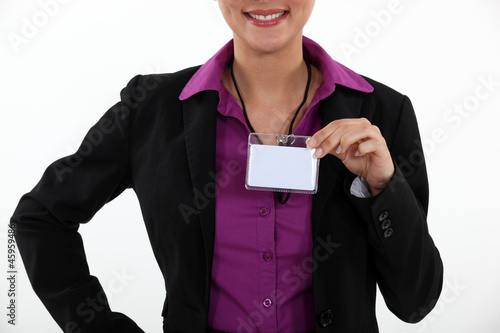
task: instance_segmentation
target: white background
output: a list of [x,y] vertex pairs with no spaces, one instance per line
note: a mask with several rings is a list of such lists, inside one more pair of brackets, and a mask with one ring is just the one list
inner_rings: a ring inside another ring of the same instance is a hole
[[[428,332],[489,333],[500,332],[500,266],[498,196],[500,185],[498,174],[498,137],[500,101],[500,86],[490,87],[490,93],[483,84],[481,78],[500,82],[500,0],[400,0],[401,8],[383,28],[371,14],[388,8],[389,0],[318,0],[305,34],[318,42],[336,59],[358,72],[382,82],[409,96],[414,104],[424,141],[431,187],[431,199],[428,223],[445,265],[444,295],[434,311],[421,324],[409,325],[401,322],[387,310],[381,297],[378,302],[378,317],[381,332],[396,333]],[[6,238],[8,221],[20,197],[34,186],[49,163],[76,150],[85,132],[118,98],[120,89],[137,73],[168,72],[203,63],[232,37],[216,9],[217,3],[209,0],[130,0],[84,1],[66,0],[54,15],[43,23],[43,8],[37,0],[0,0],[0,35],[1,189],[0,268],[7,271]],[[161,332],[161,311],[164,294],[163,282],[150,248],[136,200],[132,191],[128,191],[102,209],[89,224],[81,228],[92,273],[98,276],[108,293],[113,309],[128,314],[147,332]],[[2,273],[0,285],[0,332],[59,332],[58,328],[33,292],[24,271],[20,267],[17,302],[18,308],[17,326],[13,327],[6,324],[7,285]],[[26,20],[33,23],[33,15],[41,27],[16,49],[8,39],[15,35],[21,36]],[[465,104],[471,111],[466,110],[451,121],[443,118],[453,106]],[[356,35],[367,27],[371,37],[362,45]],[[350,55],[343,50],[347,44],[358,48],[357,54]],[[442,132],[438,143],[431,138],[435,130]],[[482,100],[475,98],[476,89],[483,93]],[[129,276],[120,283],[116,275]]]

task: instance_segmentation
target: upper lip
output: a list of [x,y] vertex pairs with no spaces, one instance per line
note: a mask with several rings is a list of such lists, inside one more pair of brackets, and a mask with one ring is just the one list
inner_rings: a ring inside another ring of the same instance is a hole
[[262,10],[261,9],[257,10],[247,11],[244,13],[248,14],[257,15],[261,15],[265,16],[282,13],[287,11],[283,9],[276,9]]

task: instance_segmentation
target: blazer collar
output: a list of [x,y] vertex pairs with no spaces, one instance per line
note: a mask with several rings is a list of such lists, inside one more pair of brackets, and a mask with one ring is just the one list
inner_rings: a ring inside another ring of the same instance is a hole
[[[363,92],[372,92],[373,88],[364,78],[350,69],[334,60],[320,45],[303,35],[303,50],[304,56],[308,58],[313,66],[318,67],[322,74],[322,83],[318,91],[317,95],[322,97],[330,95],[334,91],[336,86],[339,85]],[[212,57],[198,69],[185,86],[180,94],[179,99],[184,100],[201,91],[208,90],[215,90],[219,91],[224,90],[220,77],[232,58],[234,53],[234,43],[232,39],[225,45]]]

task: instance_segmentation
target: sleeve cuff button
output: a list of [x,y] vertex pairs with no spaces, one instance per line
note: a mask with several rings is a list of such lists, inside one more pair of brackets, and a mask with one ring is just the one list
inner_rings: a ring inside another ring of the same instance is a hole
[[391,226],[391,221],[389,220],[384,220],[381,224],[381,228],[382,230],[386,230],[390,228]]
[[379,222],[381,222],[385,220],[389,217],[389,215],[388,211],[383,211],[378,217]]
[[383,235],[385,239],[386,237],[386,239],[392,236],[394,232],[392,228],[390,228],[386,230],[385,231]]

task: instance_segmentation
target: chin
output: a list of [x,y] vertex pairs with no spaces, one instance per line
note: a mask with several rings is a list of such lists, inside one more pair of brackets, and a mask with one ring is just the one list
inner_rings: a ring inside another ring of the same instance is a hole
[[247,41],[247,45],[253,49],[260,52],[265,53],[271,53],[276,52],[281,50],[292,43],[298,37],[298,34],[295,38],[291,37],[286,38],[282,36],[261,36],[253,38]]

